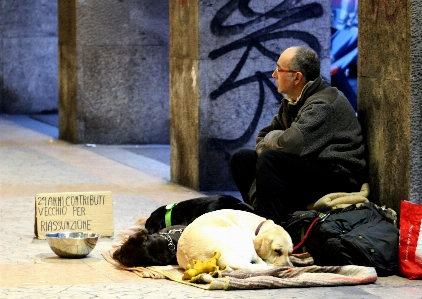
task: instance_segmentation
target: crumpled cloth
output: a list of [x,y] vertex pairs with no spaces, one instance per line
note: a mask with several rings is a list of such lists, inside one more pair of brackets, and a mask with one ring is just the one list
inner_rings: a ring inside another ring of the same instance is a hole
[[354,285],[374,283],[378,277],[375,268],[369,267],[351,265],[341,266],[318,266],[292,267],[278,267],[267,270],[248,270],[222,271],[215,277],[209,274],[201,274],[190,280],[182,280],[184,269],[176,265],[143,267],[124,267],[112,259],[113,248],[107,252],[103,253],[104,258],[118,269],[123,270],[130,271],[142,278],[162,279],[166,278],[177,282],[207,290],[226,290],[269,289],[290,287],[322,287],[348,285]]
[[216,278],[209,274],[201,274],[189,280],[182,280],[182,277],[184,269],[176,266],[156,266],[148,267],[149,270],[156,271],[160,273],[167,278],[174,281],[206,290],[240,290],[263,289],[288,288],[297,287],[322,287],[354,285],[374,283],[378,279],[376,271],[373,267],[367,267],[351,265],[344,266],[318,266],[296,267],[278,267],[267,270],[248,270],[222,271]]
[[330,209],[344,208],[353,204],[359,205],[370,201],[366,198],[369,196],[370,189],[369,191],[369,185],[370,184],[366,183],[362,185],[360,192],[356,192],[346,193],[345,192],[331,193],[324,196],[314,203],[307,206],[307,210],[325,211],[332,210]]

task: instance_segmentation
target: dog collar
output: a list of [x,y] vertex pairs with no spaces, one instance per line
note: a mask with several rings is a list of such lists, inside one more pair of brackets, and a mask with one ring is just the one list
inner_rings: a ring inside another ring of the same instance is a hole
[[173,229],[168,232],[169,233],[159,232],[159,236],[160,236],[167,240],[168,244],[168,247],[174,256],[176,253],[176,246],[173,242],[172,237],[171,239],[170,234],[179,233],[181,234],[182,233],[184,229]]
[[163,237],[163,238],[167,240],[168,244],[168,248],[169,248],[173,255],[176,253],[176,247],[168,233],[159,233],[159,235]]
[[256,229],[255,234],[256,235],[258,235],[259,231],[266,220],[265,220],[261,222]]
[[172,210],[177,204],[178,203],[171,203],[173,204],[169,204],[166,206],[165,223],[166,227],[172,226],[171,222],[171,218]]

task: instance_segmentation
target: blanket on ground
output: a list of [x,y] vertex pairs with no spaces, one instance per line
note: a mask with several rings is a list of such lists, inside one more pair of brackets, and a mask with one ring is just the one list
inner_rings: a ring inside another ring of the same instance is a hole
[[263,271],[249,270],[237,270],[229,272],[221,271],[212,275],[208,274],[201,274],[189,280],[182,280],[184,269],[176,265],[162,266],[140,267],[125,267],[121,265],[112,258],[112,250],[103,253],[103,257],[119,269],[131,271],[141,277],[146,278],[162,279],[166,278],[177,282],[207,290],[234,290],[257,289],[282,288],[293,287],[317,287],[355,285],[372,283],[377,280],[377,275],[375,269],[371,267],[356,266],[352,265],[342,266],[318,266],[292,267],[278,267],[268,270]]

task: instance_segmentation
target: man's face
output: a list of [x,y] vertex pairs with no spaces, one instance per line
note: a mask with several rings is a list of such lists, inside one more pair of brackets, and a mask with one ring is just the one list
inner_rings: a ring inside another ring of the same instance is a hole
[[282,53],[278,59],[276,68],[272,75],[273,78],[275,78],[275,83],[277,87],[278,92],[293,97],[292,91],[294,87],[294,80],[292,75],[296,72],[289,69],[290,61],[293,55],[293,51],[290,50],[292,49],[288,49]]

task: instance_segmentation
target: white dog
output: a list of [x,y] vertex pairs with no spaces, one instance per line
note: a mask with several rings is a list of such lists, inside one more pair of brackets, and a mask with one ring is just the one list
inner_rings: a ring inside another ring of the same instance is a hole
[[227,266],[233,269],[267,269],[276,266],[292,266],[289,259],[289,254],[291,254],[293,249],[292,241],[290,235],[280,226],[271,221],[251,213],[243,211],[225,209],[207,213],[199,217],[186,227],[179,240],[177,247],[177,259],[179,266],[186,269],[187,264],[193,265],[193,260],[197,260],[206,261],[213,257],[216,251],[221,252],[221,257],[217,260],[217,264],[222,270]]

